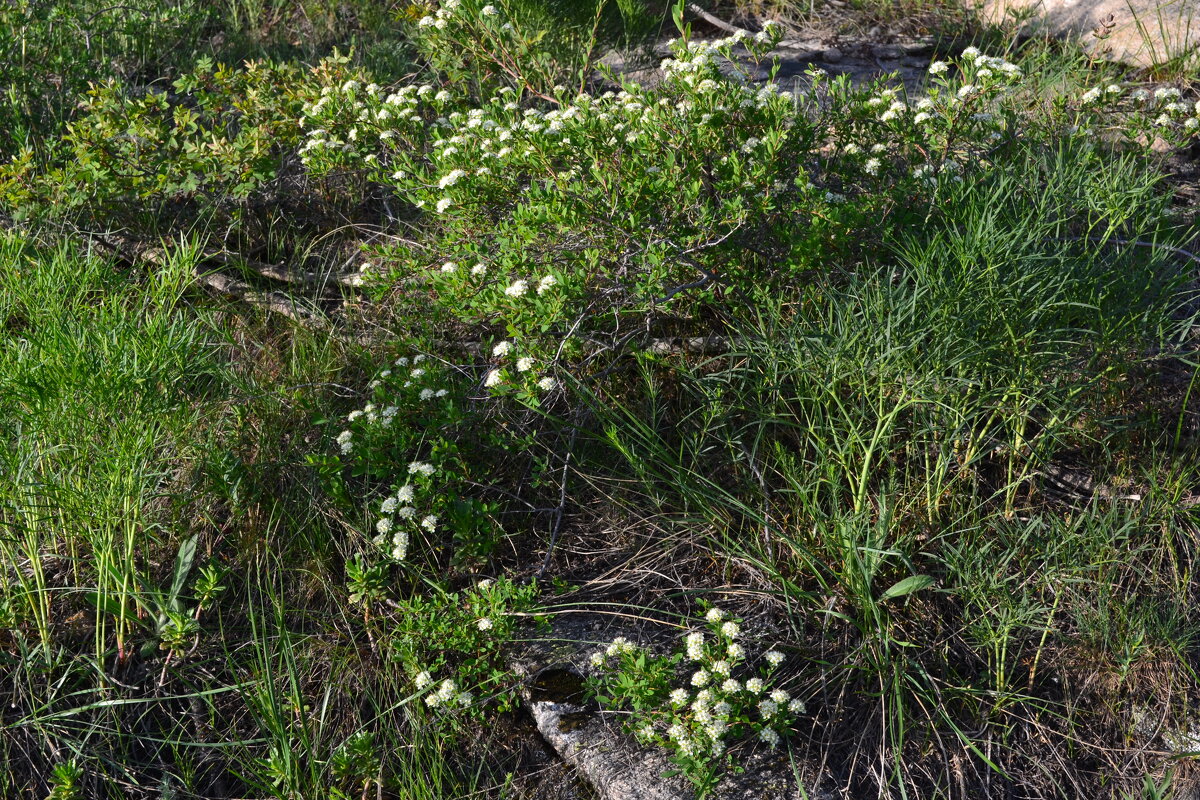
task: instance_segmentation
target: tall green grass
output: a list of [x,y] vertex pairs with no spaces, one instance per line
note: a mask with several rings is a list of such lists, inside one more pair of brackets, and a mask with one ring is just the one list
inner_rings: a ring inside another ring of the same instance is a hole
[[[602,460],[588,463],[589,476],[612,500],[705,529],[712,549],[768,578],[792,612],[800,646],[821,660],[823,679],[847,688],[830,717],[868,715],[879,728],[866,744],[884,769],[850,770],[850,786],[899,798],[954,790],[922,773],[919,742],[934,734],[996,781],[1028,780],[1037,757],[1015,740],[986,757],[978,744],[1020,717],[1047,726],[1063,747],[1111,736],[1111,726],[1130,725],[1130,710],[1109,705],[1118,696],[1183,714],[1188,695],[1147,697],[1155,670],[1194,686],[1196,626],[1184,610],[1197,602],[1190,576],[1198,545],[1195,513],[1174,505],[1181,484],[1200,480],[1193,442],[1174,436],[1181,409],[1148,415],[1144,397],[1154,393],[1159,370],[1191,356],[1178,344],[1191,325],[1189,267],[1165,246],[1185,239],[1154,170],[1131,158],[1102,157],[1093,148],[1051,148],[1027,154],[987,181],[967,185],[925,224],[903,229],[876,261],[845,266],[790,295],[760,294],[734,325],[731,352],[704,358],[647,358],[620,395],[581,385],[603,433],[601,451],[618,456],[615,472]],[[1115,490],[1064,496],[1046,476],[1065,463]],[[1109,688],[1097,707],[1078,697],[1064,703],[1059,687],[1090,672]],[[1133,756],[1112,768],[1116,780],[1141,775],[1147,764]],[[823,748],[850,734],[833,721]]]
[[[356,624],[338,613],[338,590],[329,581],[342,570],[336,511],[323,501],[302,462],[310,447],[292,436],[335,403],[341,372],[355,366],[330,337],[282,330],[265,320],[241,319],[189,289],[200,247],[184,243],[171,247],[162,267],[149,274],[67,248],[42,250],[15,235],[0,239],[0,675],[7,705],[0,727],[0,796],[16,798],[68,797],[263,796],[294,798],[356,796],[383,780],[409,798],[459,797],[472,792],[482,775],[455,767],[446,742],[409,723],[397,667],[361,654],[344,634]],[[385,771],[363,775],[351,745],[366,736],[375,752],[393,753]],[[224,590],[212,606],[198,609],[199,575],[210,566]],[[199,622],[178,650],[161,649],[186,618]],[[257,355],[267,346],[279,349],[268,358]]]

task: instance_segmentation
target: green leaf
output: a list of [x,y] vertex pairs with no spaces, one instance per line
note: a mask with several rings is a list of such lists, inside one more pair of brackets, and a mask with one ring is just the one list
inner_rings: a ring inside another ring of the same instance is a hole
[[684,33],[683,13],[685,8],[686,0],[676,0],[671,10],[672,20],[681,34]]
[[168,607],[177,611],[178,598],[194,562],[198,540],[198,536],[194,535],[183,540],[180,544],[175,564],[171,587],[167,600]]
[[101,596],[98,592],[90,591],[84,594],[85,602],[99,610],[115,617],[120,617],[123,610],[121,604],[116,598],[109,596]]
[[902,597],[925,589],[932,585],[935,581],[931,576],[922,574],[908,577],[899,581],[894,584],[883,593],[882,598],[884,600]]

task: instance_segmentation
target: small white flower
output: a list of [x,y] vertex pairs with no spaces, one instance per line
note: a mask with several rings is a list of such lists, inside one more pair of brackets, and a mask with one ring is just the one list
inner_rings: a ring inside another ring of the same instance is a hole
[[470,271],[472,275],[477,276],[481,276],[485,275],[487,271],[487,267],[483,263],[478,263],[472,267]]
[[714,607],[707,612],[705,616],[706,621],[710,623],[716,623],[724,619],[725,614],[720,608]]
[[427,388],[421,390],[419,394],[419,400],[426,401],[434,397],[435,393],[433,389]]
[[702,633],[694,632],[687,635],[686,640],[686,649],[688,658],[694,661],[699,661],[703,659],[703,646],[704,638]]
[[741,645],[734,643],[730,643],[727,648],[727,654],[730,658],[739,659],[744,656],[744,651]]
[[727,718],[732,712],[732,708],[728,702],[722,701],[713,706],[713,714],[719,718]]
[[870,175],[877,175],[882,165],[882,161],[878,158],[873,157],[866,162],[863,169]]
[[759,733],[759,738],[773,749],[779,744],[780,738],[777,732],[770,728],[762,728]]
[[606,649],[607,656],[613,656],[623,652],[631,652],[634,648],[632,644],[626,637],[615,637]]
[[493,621],[488,617],[482,617],[477,621],[476,626],[480,631],[486,631],[493,628]]
[[356,410],[349,413],[347,417],[347,422],[352,422],[363,416],[364,411],[360,410]]
[[481,10],[481,14],[484,16],[496,16],[500,13],[495,6],[490,4],[484,6]]
[[730,676],[731,668],[729,662],[724,660],[718,660],[711,665],[711,671],[716,674],[724,676]]
[[1099,99],[1102,93],[1100,88],[1093,88],[1083,94],[1081,98],[1081,102],[1086,105],[1094,102]]
[[502,382],[501,371],[500,369],[492,369],[487,374],[484,381],[485,387],[491,388],[497,386]]
[[509,341],[505,340],[495,345],[492,350],[492,355],[498,358],[502,358],[508,354],[512,349],[512,345]]
[[441,178],[438,182],[439,188],[444,189],[457,183],[459,180],[468,174],[462,169],[455,169]]
[[934,61],[929,65],[928,72],[931,74],[941,74],[947,72],[950,66],[948,62],[942,61]]
[[394,497],[388,497],[382,501],[380,509],[381,513],[386,514],[392,514],[396,509],[399,501]]
[[977,47],[971,46],[964,49],[961,56],[964,60],[975,61],[981,54],[981,52]]
[[391,531],[393,524],[392,519],[385,517],[378,520],[375,527],[378,533],[382,535],[386,535]]
[[503,291],[507,296],[515,298],[521,297],[526,294],[528,287],[528,283],[524,280],[516,280]]
[[530,357],[523,357],[518,360],[516,366],[518,372],[527,372],[534,366],[534,359]]
[[794,699],[788,703],[788,710],[793,713],[800,714],[806,713],[806,707],[802,700]]
[[681,688],[677,688],[670,693],[670,700],[673,705],[678,706],[683,706],[689,701],[689,695],[686,689]]
[[790,699],[789,693],[781,689],[777,689],[772,692],[770,696],[773,701],[781,705],[787,703]]
[[416,688],[420,690],[425,688],[432,684],[432,675],[427,671],[422,671],[416,676],[415,681]]
[[595,668],[603,665],[605,657],[605,653],[598,651],[591,655],[590,662]]
[[776,667],[784,661],[785,657],[783,653],[775,650],[771,650],[765,653],[765,658],[772,667]]
[[336,440],[340,447],[342,453],[347,454],[351,452],[353,448],[352,437],[352,431],[346,430],[339,434]]
[[735,621],[726,621],[721,627],[721,633],[729,638],[736,638],[740,632],[740,626]]
[[693,673],[691,677],[691,685],[698,687],[702,687],[708,683],[710,679],[710,674],[705,670],[701,669]]
[[399,502],[410,503],[414,500],[414,487],[411,485],[403,485],[398,491],[396,497]]
[[540,295],[557,284],[557,280],[554,275],[545,275],[539,282],[537,289],[537,293]]
[[444,273],[452,273],[456,271],[458,267],[456,263],[451,261],[447,261],[440,267],[440,271]]
[[415,508],[412,506],[402,506],[397,510],[396,515],[398,519],[411,519],[415,517]]
[[752,678],[747,680],[745,686],[746,690],[754,694],[759,694],[764,690],[765,686],[764,682],[759,678]]
[[420,525],[429,532],[433,532],[437,525],[438,517],[434,515],[428,515],[421,520]]
[[436,209],[437,213],[443,213],[453,204],[453,200],[450,198],[441,198],[436,204]]
[[557,384],[553,377],[544,377],[538,381],[537,385],[541,390],[546,391],[554,389]]
[[434,474],[436,470],[434,466],[426,462],[418,461],[414,461],[409,464],[408,471],[410,474],[419,473],[426,476],[430,476]]
[[732,694],[741,690],[741,684],[736,679],[728,678],[722,683],[721,687],[722,691],[728,694]]
[[761,715],[765,719],[769,719],[775,715],[778,711],[778,705],[773,701],[768,699],[760,702],[758,707]]

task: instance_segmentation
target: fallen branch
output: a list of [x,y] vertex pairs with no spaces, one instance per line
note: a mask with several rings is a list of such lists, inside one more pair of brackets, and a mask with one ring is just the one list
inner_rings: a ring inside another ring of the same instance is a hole
[[214,262],[223,266],[244,267],[265,278],[282,282],[323,288],[333,283],[349,286],[353,286],[357,273],[343,274],[306,271],[295,271],[281,265],[273,265],[219,251],[204,253],[204,260]]
[[218,293],[287,317],[308,328],[319,329],[327,328],[330,324],[324,316],[313,310],[297,305],[292,297],[280,292],[255,290],[248,283],[219,272],[203,272],[197,269],[196,274],[198,283],[211,289]]
[[[702,354],[716,354],[725,352],[742,343],[740,340],[714,334],[705,336],[687,337],[671,337],[653,338],[645,341],[643,349],[658,355],[677,353]],[[472,355],[486,354],[492,344],[476,340],[434,340],[431,350],[466,353]],[[614,348],[610,345],[594,343],[596,352],[600,353]]]
[[[724,21],[706,11],[694,3],[688,3],[687,10],[692,14],[719,29],[731,34],[742,33],[753,36],[752,32],[738,27]],[[780,41],[777,46],[778,48],[809,51],[815,54],[823,51],[815,49],[811,45],[795,40],[785,40]]]

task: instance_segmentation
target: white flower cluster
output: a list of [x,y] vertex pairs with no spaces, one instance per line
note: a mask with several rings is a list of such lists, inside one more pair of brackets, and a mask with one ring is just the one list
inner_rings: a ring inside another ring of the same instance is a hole
[[[1136,89],[1127,96],[1134,111],[1153,118],[1151,125],[1158,129],[1154,135],[1181,134],[1184,138],[1200,133],[1200,101],[1193,102],[1183,101],[1181,89],[1173,87],[1160,87],[1151,92],[1145,89]],[[1086,93],[1081,99],[1082,104],[1086,106],[1096,103],[1098,95],[1093,94],[1094,89]],[[1111,103],[1121,97],[1120,93],[1107,94],[1107,89],[1104,98]]]
[[[785,657],[776,650],[769,651],[763,656],[768,665],[761,675],[742,681],[734,677],[744,662],[744,648],[735,639],[741,636],[740,624],[720,608],[713,607],[704,616],[712,638],[699,631],[688,632],[683,638],[685,657],[697,666],[688,679],[688,685],[672,689],[667,698],[667,706],[636,726],[636,733],[643,742],[664,744],[686,758],[717,757],[726,751],[728,736],[740,733],[745,726],[773,747],[779,740],[779,732],[789,727],[794,716],[805,712],[804,704],[779,688],[771,689],[767,681]],[[624,639],[620,638],[591,657],[594,666],[607,667],[609,658],[621,653],[633,652],[633,647]]]
[[[368,403],[362,408],[351,411],[345,419],[352,427],[345,429],[335,438],[343,455],[353,453],[355,445],[355,428],[368,428],[377,427],[384,429],[391,427],[402,407],[396,404],[380,405]],[[421,386],[422,378],[427,375],[426,368],[418,366],[426,359],[424,355],[419,354],[411,357],[400,357],[395,360],[393,367],[405,370],[400,390],[416,389],[415,396],[422,402],[446,397],[449,391],[443,388],[437,389],[427,386]],[[388,382],[390,388],[401,376],[389,368],[382,371],[367,385],[370,390],[378,390]]]
[[[432,463],[418,460],[409,463],[406,473],[418,482],[400,485],[393,495],[388,496],[380,502],[378,518],[375,525],[376,534],[372,541],[393,560],[400,561],[406,557],[410,541],[410,533],[414,525],[432,533],[436,530],[439,520],[435,514],[420,515],[416,506],[418,491],[424,479],[432,478],[438,471]],[[434,390],[424,386],[417,396],[423,401],[445,396],[446,390]],[[395,366],[407,368],[411,365],[421,363],[423,357],[418,355],[412,358],[403,357],[396,359]],[[409,373],[410,379],[405,385],[424,376],[426,372],[422,367],[413,367]]]
[[[485,376],[483,385],[487,388],[493,388],[503,385],[509,375],[503,366],[498,366],[490,369]],[[495,358],[502,361],[510,358],[516,354],[516,347],[511,341],[503,340],[492,347],[491,355]],[[531,373],[535,365],[535,359],[529,356],[517,356],[513,361],[517,374]],[[536,381],[535,385],[545,392],[554,389],[557,383],[553,377],[545,376]],[[558,282],[551,276],[546,276],[539,284],[538,293],[542,293],[543,289],[551,287]],[[525,284],[524,280],[516,283]]]
[[[582,181],[629,158],[614,159],[578,146],[583,140],[618,153],[632,144],[644,151],[679,152],[679,136],[691,137],[715,123],[735,122],[731,130],[750,140],[765,122],[739,119],[747,114],[761,112],[785,129],[798,118],[792,95],[771,83],[763,86],[738,84],[723,75],[716,62],[730,57],[729,49],[740,42],[753,51],[767,51],[781,33],[779,25],[769,25],[759,37],[744,34],[715,42],[677,42],[666,70],[679,79],[664,91],[635,87],[599,95],[580,94],[556,109],[521,108],[511,90],[502,90],[481,106],[462,112],[449,110],[450,95],[427,86],[407,87],[386,96],[341,92],[337,87],[305,109],[309,135],[302,156],[315,174],[348,167],[365,171],[370,178],[391,186],[417,206],[442,215],[453,209],[468,211],[477,203],[481,180],[521,192],[536,178],[548,183]],[[509,298],[521,298],[535,286],[523,278],[501,288]],[[739,189],[747,177],[734,164],[722,164],[723,177],[736,178]],[[535,284],[539,294],[548,290],[558,278],[548,276]],[[757,143],[746,152],[752,160],[763,158]]]
[[[456,705],[462,707],[469,706],[473,701],[473,695],[467,691],[460,691],[455,682],[450,679],[444,679],[436,690],[425,695],[425,704],[431,708],[446,707]],[[420,672],[415,680],[416,689],[422,690],[432,685],[432,678],[428,672]]]

